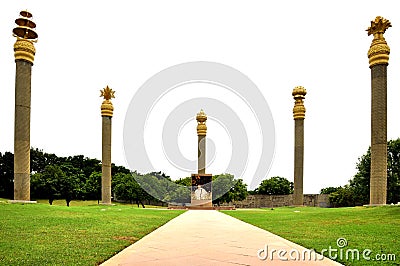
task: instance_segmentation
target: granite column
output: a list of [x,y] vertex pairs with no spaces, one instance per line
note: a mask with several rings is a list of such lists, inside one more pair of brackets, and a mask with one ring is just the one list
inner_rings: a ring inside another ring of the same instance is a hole
[[101,106],[102,124],[102,204],[111,204],[112,195],[111,194],[111,146],[112,119],[114,109],[110,98],[114,98],[114,92],[107,86],[105,89],[101,90],[101,96],[99,97],[104,97],[104,100]]
[[303,176],[304,154],[304,124],[305,114],[306,110],[303,103],[306,93],[305,87],[298,86],[293,89],[292,95],[295,100],[295,104],[293,110],[293,115],[295,123],[295,128],[294,135],[295,133],[294,142],[294,192],[293,205],[298,206],[303,206]]
[[31,105],[31,69],[34,61],[35,51],[34,42],[36,42],[38,36],[34,29],[37,25],[31,20],[32,14],[27,11],[20,11],[20,17],[14,21],[18,26],[13,29],[13,34],[17,39],[14,45],[14,53],[16,65],[15,96],[14,144],[14,201],[30,201],[30,127]]
[[371,25],[367,30],[369,35],[373,34],[374,38],[368,52],[369,63],[371,71],[371,158],[370,181],[370,205],[385,205],[387,194],[387,67],[389,59],[390,49],[383,36],[384,32],[392,25],[389,21],[379,16],[373,21],[371,21]]

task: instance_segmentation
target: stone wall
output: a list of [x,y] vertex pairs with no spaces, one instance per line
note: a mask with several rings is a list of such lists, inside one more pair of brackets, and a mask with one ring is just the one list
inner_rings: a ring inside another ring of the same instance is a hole
[[[223,204],[223,206],[234,206],[237,208],[268,208],[288,206],[293,206],[293,194],[290,195],[249,195],[245,200],[241,201],[235,201],[228,204]],[[324,194],[304,194],[304,201],[303,199],[304,206],[319,207],[331,207],[329,201],[328,196],[330,195]]]

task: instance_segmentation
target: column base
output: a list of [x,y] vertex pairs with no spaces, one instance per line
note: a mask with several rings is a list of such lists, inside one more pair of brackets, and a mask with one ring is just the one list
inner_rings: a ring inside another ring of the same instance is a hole
[[191,203],[190,207],[201,208],[211,208],[213,207],[212,202],[211,200],[201,200],[191,199]]
[[192,208],[201,209],[211,209],[213,208],[212,201],[212,174],[192,174],[191,177],[191,203],[190,207]]
[[37,201],[33,201],[21,200],[8,200],[8,203],[15,204],[37,204]]
[[387,206],[391,206],[388,204],[365,204],[367,205],[363,205],[363,207],[374,207]]

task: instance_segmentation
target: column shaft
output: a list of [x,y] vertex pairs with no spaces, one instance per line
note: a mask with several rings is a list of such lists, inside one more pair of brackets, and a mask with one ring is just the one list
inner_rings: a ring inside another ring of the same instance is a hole
[[386,204],[387,184],[387,65],[381,64],[379,65],[372,66],[371,71],[371,98],[371,161],[370,184],[370,205],[379,205]]
[[102,204],[111,204],[111,141],[112,117],[108,116],[102,116]]
[[19,200],[30,201],[30,124],[31,102],[31,73],[32,63],[22,60],[16,60],[16,70],[15,93],[15,109],[14,132],[14,200]]
[[295,141],[294,148],[294,195],[293,204],[296,206],[303,206],[303,176],[304,154],[304,119],[295,119],[295,136],[294,143]]
[[206,162],[206,136],[204,135],[198,135],[198,174],[205,174]]

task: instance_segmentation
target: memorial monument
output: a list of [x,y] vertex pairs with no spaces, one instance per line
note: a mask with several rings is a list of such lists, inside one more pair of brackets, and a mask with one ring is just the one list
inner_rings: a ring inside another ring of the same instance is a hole
[[102,125],[102,200],[101,204],[111,204],[111,143],[112,121],[113,112],[114,108],[110,98],[115,98],[114,94],[115,92],[107,86],[107,87],[100,91],[101,93],[100,97],[104,97],[101,107]]
[[206,138],[207,128],[206,124],[207,116],[202,109],[196,116],[197,123],[198,147],[198,174],[191,174],[191,206],[202,208],[212,208],[212,174],[206,174]]
[[295,127],[294,150],[294,189],[293,206],[303,206],[303,176],[304,154],[304,122],[306,109],[305,109],[303,101],[307,92],[305,88],[301,86],[298,86],[293,89],[292,94],[295,100],[293,111],[293,115],[295,122]]
[[27,11],[20,11],[20,17],[15,20],[17,27],[13,29],[13,36],[17,38],[14,47],[14,54],[16,66],[15,93],[15,109],[14,132],[14,202],[30,202],[30,128],[31,104],[31,71],[34,60],[36,50],[33,43],[37,42],[38,35],[35,31],[36,24],[31,20],[32,14]]
[[372,43],[368,52],[369,64],[371,71],[371,158],[370,181],[370,205],[385,205],[387,194],[387,67],[389,59],[390,49],[385,40],[383,35],[388,28],[392,26],[388,20],[378,16],[371,22],[371,26],[367,29],[368,35],[373,35]]

